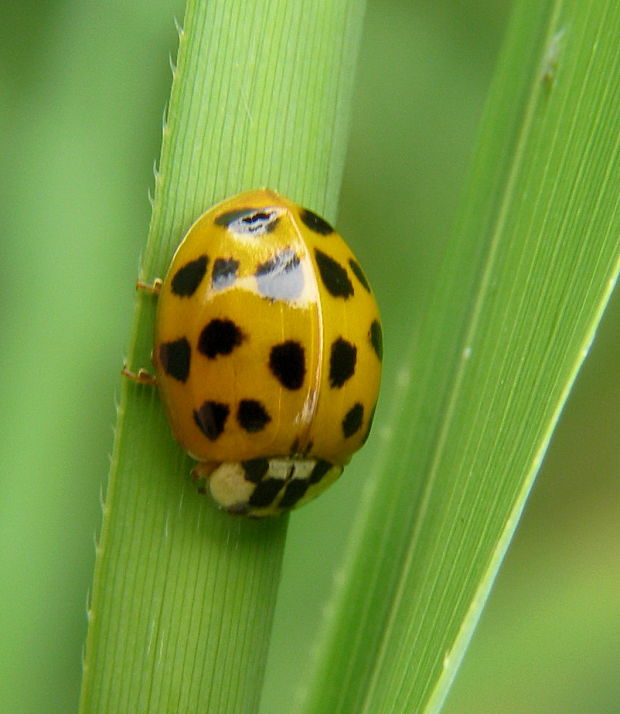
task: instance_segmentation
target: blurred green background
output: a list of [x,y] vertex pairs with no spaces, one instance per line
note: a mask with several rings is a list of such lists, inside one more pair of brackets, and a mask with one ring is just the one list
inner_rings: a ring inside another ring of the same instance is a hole
[[[101,517],[100,496],[105,484],[122,359],[129,332],[135,278],[148,224],[152,165],[159,152],[162,115],[171,81],[167,58],[176,54],[177,38],[172,17],[183,18],[183,1],[32,0],[0,6],[0,88],[1,170],[0,317],[6,359],[0,375],[4,411],[1,416],[0,565],[0,711],[23,714],[72,712],[76,706],[86,622],[86,605]],[[620,710],[620,453],[620,301],[616,295],[566,409],[520,527],[446,707],[450,714],[474,712],[615,712]],[[372,279],[382,307],[386,337],[386,371],[375,429],[380,432],[398,378],[399,360],[418,323],[451,228],[510,5],[509,0],[370,0],[360,62],[349,152],[338,224]],[[285,714],[307,670],[312,642],[341,557],[359,493],[355,476],[372,467],[372,438],[351,472],[323,498],[292,516],[262,713]],[[420,312],[402,315],[403,295],[415,296]],[[406,245],[400,237],[404,222],[418,239]]]

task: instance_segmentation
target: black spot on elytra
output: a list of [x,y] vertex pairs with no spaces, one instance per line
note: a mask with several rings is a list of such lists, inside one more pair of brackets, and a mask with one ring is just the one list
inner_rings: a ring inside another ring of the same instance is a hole
[[373,422],[375,414],[376,407],[376,403],[372,410],[370,416],[368,420],[368,424],[365,435],[364,436],[362,441],[362,445],[366,443],[366,442],[369,437]]
[[246,431],[252,433],[260,431],[271,421],[271,417],[261,403],[255,400],[241,400],[237,412],[237,420],[242,428]]
[[171,282],[171,287],[172,293],[180,297],[188,297],[194,294],[194,293],[199,286],[206,272],[208,264],[208,257],[204,255],[196,259],[187,263],[176,272]]
[[329,374],[330,386],[333,388],[341,388],[345,383],[355,372],[357,349],[355,346],[342,338],[338,338],[332,344],[330,356],[330,370]]
[[292,249],[288,248],[283,250],[268,261],[258,265],[255,273],[259,294],[272,300],[295,300],[301,296],[304,286],[304,276],[299,256]]
[[207,438],[212,441],[216,440],[223,431],[230,410],[227,404],[211,401],[205,401],[199,409],[193,412],[195,422],[200,429]]
[[309,479],[293,479],[288,482],[282,497],[278,505],[279,508],[285,509],[294,507],[306,493],[310,485]]
[[214,261],[211,282],[212,280],[212,285],[215,290],[221,290],[230,286],[234,283],[237,276],[237,271],[239,267],[239,262],[232,258],[225,259],[223,258],[218,258]]
[[160,344],[158,353],[159,361],[165,373],[181,382],[185,382],[189,375],[191,355],[191,348],[187,338],[182,338],[175,341],[167,342]]
[[265,458],[258,458],[244,461],[241,464],[244,471],[244,479],[253,483],[259,483],[267,472],[269,467],[269,460]]
[[363,405],[360,403],[356,403],[346,414],[342,422],[342,427],[345,438],[348,438],[355,434],[360,428],[362,424],[364,411]]
[[243,334],[237,325],[231,320],[212,319],[202,330],[198,342],[198,350],[208,358],[212,359],[219,355],[227,355],[231,353],[235,347],[239,346],[243,339]]
[[275,229],[279,219],[279,211],[275,209],[267,209],[245,208],[221,214],[215,218],[216,225],[225,226],[232,232],[239,235],[249,235],[258,236],[270,233]]
[[329,462],[324,460],[320,460],[316,462],[316,463],[309,477],[310,483],[314,484],[320,482],[326,473],[332,468],[332,464]]
[[369,337],[372,347],[381,362],[383,355],[383,350],[382,329],[379,320],[374,320],[371,325],[369,331]]
[[259,482],[249,500],[249,506],[257,508],[262,508],[267,507],[272,504],[285,483],[282,479],[273,478],[269,478]]
[[269,366],[272,373],[284,387],[290,390],[297,390],[302,386],[306,370],[304,348],[297,342],[290,340],[274,346],[273,346],[270,353]]
[[324,219],[308,209],[300,209],[300,217],[303,223],[314,232],[323,235],[328,235],[334,232],[333,227]]
[[353,287],[346,270],[342,265],[326,254],[316,248],[315,256],[321,278],[325,287],[332,296],[346,299],[354,294]]
[[354,259],[350,258],[349,260],[349,264],[353,272],[359,281],[366,290],[370,293],[371,289],[366,277],[361,267]]

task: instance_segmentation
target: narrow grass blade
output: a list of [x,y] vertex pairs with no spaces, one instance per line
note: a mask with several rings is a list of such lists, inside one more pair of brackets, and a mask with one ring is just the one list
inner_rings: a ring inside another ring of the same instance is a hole
[[[122,388],[115,445],[92,596],[81,705],[81,712],[252,712],[258,705],[287,524],[286,518],[263,522],[239,521],[217,511],[188,481],[190,463],[170,436],[157,395],[147,387],[124,382]],[[187,7],[156,181],[152,222],[140,277],[147,282],[162,275],[180,238],[197,216],[218,200],[245,189],[269,185],[334,220],[342,168],[354,67],[364,4],[350,0],[304,0],[295,4],[284,0],[190,0]],[[148,365],[154,310],[153,296],[138,296],[128,363],[134,369]]]
[[401,368],[399,397],[394,401],[372,487],[367,491],[321,647],[301,710],[305,712],[418,712],[439,710],[465,649],[513,533],[566,397],[584,358],[617,277],[620,254],[620,108],[617,89],[620,81],[620,7],[613,2],[550,1],[535,3],[517,2],[488,104],[470,184],[434,299],[426,307],[426,322],[420,334],[412,336],[410,354]]

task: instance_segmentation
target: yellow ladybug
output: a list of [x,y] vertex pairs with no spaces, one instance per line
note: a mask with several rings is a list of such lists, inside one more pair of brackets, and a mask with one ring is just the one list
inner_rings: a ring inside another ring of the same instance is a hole
[[259,517],[279,514],[309,501],[337,479],[353,452],[360,448],[368,437],[379,387],[382,355],[382,334],[377,304],[365,275],[345,242],[324,219],[271,190],[254,190],[230,198],[209,209],[191,227],[175,253],[165,279],[153,289],[159,294],[153,355],[155,378],[176,440],[198,463],[193,474],[206,480],[214,500],[229,513]]

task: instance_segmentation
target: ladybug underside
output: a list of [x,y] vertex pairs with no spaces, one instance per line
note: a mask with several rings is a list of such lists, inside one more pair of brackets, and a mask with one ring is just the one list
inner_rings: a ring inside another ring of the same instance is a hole
[[192,475],[198,479],[207,479],[209,491],[214,499],[223,509],[232,514],[258,517],[275,515],[312,500],[337,479],[343,471],[343,466],[334,464],[324,460],[299,457],[285,457],[283,458],[258,458],[242,462],[200,463],[194,468]]

